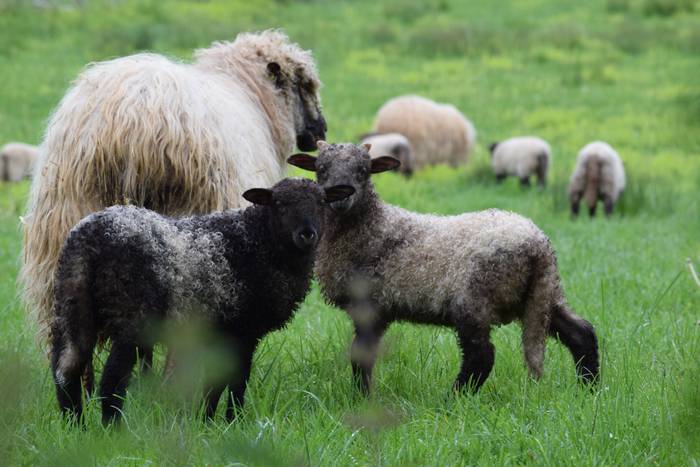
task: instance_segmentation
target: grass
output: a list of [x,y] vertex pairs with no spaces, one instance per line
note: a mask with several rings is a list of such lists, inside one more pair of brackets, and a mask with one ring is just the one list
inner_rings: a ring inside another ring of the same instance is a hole
[[[464,169],[431,168],[406,181],[391,173],[377,177],[378,190],[387,201],[418,211],[449,214],[492,207],[510,209],[532,218],[550,237],[557,250],[566,296],[575,310],[592,321],[598,330],[602,353],[601,389],[593,394],[577,386],[569,353],[554,341],[548,345],[544,379],[529,381],[522,363],[519,330],[515,324],[493,331],[497,364],[480,394],[457,396],[449,390],[458,368],[458,349],[451,331],[405,324],[393,326],[385,337],[375,376],[373,397],[365,401],[351,389],[348,350],[352,330],[344,313],[325,305],[316,287],[286,329],[268,336],[257,351],[245,409],[236,423],[200,423],[197,404],[157,377],[136,376],[127,397],[122,428],[102,428],[96,403],[88,404],[86,429],[70,428],[59,415],[45,358],[34,342],[34,330],[16,297],[21,237],[19,223],[29,184],[0,185],[0,458],[5,465],[143,465],[147,464],[278,465],[434,465],[467,464],[623,465],[638,464],[697,465],[700,460],[700,360],[700,292],[685,268],[686,256],[700,266],[700,163],[699,4],[686,0],[626,0],[489,2],[366,0],[338,2],[302,1],[97,1],[93,2],[0,0],[0,140],[39,141],[49,113],[84,64],[146,49],[183,58],[213,40],[232,38],[239,31],[282,26],[293,39],[314,50],[325,86],[322,93],[332,141],[350,140],[369,129],[376,109],[393,95],[410,92],[455,104],[474,121],[480,134],[476,154]],[[593,139],[604,139],[618,149],[626,164],[630,184],[613,219],[569,219],[565,188],[577,150]],[[487,146],[492,141],[529,132],[549,139],[555,152],[550,184],[544,192],[520,190],[515,179],[498,186],[489,173]]]

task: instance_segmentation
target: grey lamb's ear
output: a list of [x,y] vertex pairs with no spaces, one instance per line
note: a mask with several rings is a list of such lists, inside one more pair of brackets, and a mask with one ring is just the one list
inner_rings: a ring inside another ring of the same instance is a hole
[[401,164],[399,160],[393,157],[389,156],[382,156],[371,160],[371,167],[370,171],[372,174],[379,173],[391,170],[397,169]]
[[340,201],[354,194],[356,190],[352,186],[346,185],[337,185],[325,189],[325,202],[330,203]]
[[303,153],[299,153],[288,157],[287,162],[292,165],[309,171],[316,172],[316,157],[308,154]]
[[261,205],[269,205],[273,204],[273,195],[271,190],[262,188],[255,188],[245,191],[243,194],[244,199],[254,204]]

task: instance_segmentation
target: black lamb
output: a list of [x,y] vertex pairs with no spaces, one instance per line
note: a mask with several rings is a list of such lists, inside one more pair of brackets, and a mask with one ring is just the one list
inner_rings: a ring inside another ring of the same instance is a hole
[[99,338],[111,341],[111,350],[104,369],[99,391],[102,404],[102,420],[106,423],[119,418],[130,375],[138,354],[148,354],[155,343],[158,327],[169,321],[201,320],[220,336],[226,349],[227,379],[205,388],[207,418],[214,415],[221,394],[228,385],[226,419],[233,419],[236,406],[242,406],[254,351],[261,337],[285,324],[308,292],[321,226],[324,203],[341,200],[355,192],[351,187],[340,186],[324,189],[308,179],[284,179],[271,189],[255,188],[242,195],[254,205],[244,209],[183,218],[169,218],[146,209],[130,206],[115,206],[88,216],[72,229],[61,251],[55,283],[55,318],[52,324],[52,367],[59,405],[64,413],[81,416],[81,377]]

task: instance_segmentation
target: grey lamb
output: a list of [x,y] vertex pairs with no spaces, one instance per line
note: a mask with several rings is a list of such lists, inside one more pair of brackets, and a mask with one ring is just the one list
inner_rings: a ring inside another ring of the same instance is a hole
[[324,236],[319,245],[315,269],[324,296],[333,304],[347,311],[354,323],[355,335],[351,351],[353,373],[361,389],[367,393],[380,338],[393,321],[403,321],[448,326],[455,329],[462,352],[462,365],[454,386],[478,390],[490,373],[494,360],[494,348],[490,341],[491,328],[517,320],[521,322],[525,362],[533,378],[542,376],[546,335],[558,337],[569,349],[573,356],[578,374],[583,381],[592,382],[597,379],[599,368],[596,334],[590,323],[574,314],[564,300],[554,251],[546,235],[529,220],[517,214],[493,209],[456,216],[443,216],[418,214],[381,202],[370,179],[371,174],[395,169],[399,162],[391,157],[370,158],[368,146],[319,142],[319,158],[304,154],[292,155],[288,160],[291,164],[315,172],[320,186],[351,185],[356,192],[344,200],[331,203],[324,220]]

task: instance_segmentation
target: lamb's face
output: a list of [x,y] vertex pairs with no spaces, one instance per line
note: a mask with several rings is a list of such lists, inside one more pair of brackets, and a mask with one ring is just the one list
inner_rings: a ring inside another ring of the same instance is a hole
[[273,78],[277,88],[281,90],[281,95],[285,100],[293,117],[293,121],[296,134],[296,143],[299,150],[310,151],[317,149],[316,141],[324,139],[327,128],[326,122],[321,110],[319,91],[320,83],[312,73],[301,65],[287,64],[283,67],[276,62],[269,62],[268,71]]
[[304,154],[299,154],[289,157],[288,162],[293,165],[316,172],[318,183],[326,190],[334,186],[340,185],[352,187],[354,191],[352,195],[330,203],[331,209],[337,213],[343,215],[351,212],[358,202],[364,198],[370,186],[370,174],[396,169],[401,164],[397,159],[387,156],[372,159],[369,153],[370,145],[356,145],[348,143],[336,144],[329,144],[323,141],[318,141],[319,153],[318,158]]
[[284,179],[270,189],[258,188],[246,191],[243,196],[249,201],[259,205],[265,205],[270,211],[271,227],[275,237],[284,248],[297,250],[306,253],[314,250],[321,235],[321,222],[325,202],[332,202],[350,195],[353,191],[351,187],[331,187],[327,190],[323,190],[318,184],[306,179]]
[[331,209],[338,213],[343,214],[351,211],[357,200],[363,197],[367,189],[371,172],[371,158],[367,147],[350,144],[324,144],[322,141],[319,145],[319,155],[315,164],[317,181],[323,187],[328,187],[336,185],[347,185],[354,188],[354,194],[342,200],[330,204]]

